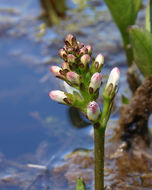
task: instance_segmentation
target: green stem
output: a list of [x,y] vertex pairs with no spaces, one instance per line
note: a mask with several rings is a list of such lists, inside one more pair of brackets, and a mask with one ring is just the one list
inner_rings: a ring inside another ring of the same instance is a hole
[[95,166],[94,170],[95,174],[95,190],[104,190],[104,140],[105,132],[105,128],[101,127],[97,128],[94,128],[94,143],[95,149],[94,147],[95,161]]
[[103,111],[102,115],[99,121],[99,125],[97,129],[94,125],[94,143],[95,149],[94,147],[95,161],[95,167],[94,171],[95,175],[95,190],[104,190],[104,145],[105,131],[107,123],[108,122],[111,111],[112,103],[111,99],[104,98],[104,102]]
[[131,47],[128,33],[124,34],[122,34],[122,36],[124,47],[126,54],[127,59],[127,63],[129,67],[133,64],[134,57],[133,56],[133,51]]
[[148,0],[148,1],[146,9],[146,26],[145,26],[148,31],[152,33],[152,0]]

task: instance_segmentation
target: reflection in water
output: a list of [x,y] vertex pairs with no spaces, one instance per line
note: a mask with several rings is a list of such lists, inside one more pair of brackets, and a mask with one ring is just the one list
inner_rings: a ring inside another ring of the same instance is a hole
[[84,119],[84,118],[81,113],[77,108],[71,107],[68,109],[68,112],[69,118],[72,124],[75,128],[83,128],[88,126],[92,124],[88,122]]
[[61,21],[59,20],[65,16],[66,9],[66,5],[65,0],[40,0],[41,5],[43,9],[43,11],[41,17],[43,19],[47,22],[48,25],[57,24]]

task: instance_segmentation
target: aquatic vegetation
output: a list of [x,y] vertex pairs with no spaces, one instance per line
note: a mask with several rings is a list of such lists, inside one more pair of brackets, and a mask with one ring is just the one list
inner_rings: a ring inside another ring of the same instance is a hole
[[[94,151],[95,157],[95,190],[104,190],[104,145],[105,131],[111,112],[113,104],[114,98],[118,90],[118,84],[120,76],[120,72],[117,67],[113,68],[109,76],[107,83],[103,88],[102,92],[103,102],[103,109],[101,109],[97,102],[98,97],[100,88],[102,84],[102,75],[100,72],[104,64],[104,58],[102,54],[97,55],[94,61],[91,56],[92,52],[92,48],[90,45],[86,46],[75,39],[74,35],[68,34],[65,40],[65,46],[59,51],[59,55],[64,61],[61,67],[57,66],[53,66],[49,69],[56,77],[63,80],[65,88],[68,92],[64,92],[59,90],[54,90],[50,92],[50,98],[60,103],[77,108],[81,111],[92,124],[94,127],[94,139],[95,147]],[[78,179],[77,185],[77,189],[86,189],[82,181]]]
[[54,24],[58,24],[59,23],[61,18],[63,18],[65,15],[66,9],[66,5],[65,0],[59,1],[61,0],[40,0],[41,5],[43,9],[43,12],[41,16],[43,18],[47,21],[48,25]]
[[124,43],[124,48],[126,53],[128,66],[131,66],[133,63],[133,53],[132,49],[130,45],[129,33],[128,32],[128,27],[135,24],[136,19],[139,9],[140,9],[142,0],[122,0],[124,1],[118,0],[104,0],[109,9],[114,21],[119,29],[120,32]]
[[[113,0],[113,1],[109,0],[105,0],[105,4],[106,3],[111,13],[113,18],[121,33],[124,44],[124,48],[126,52],[127,60],[129,68],[127,73],[128,77],[128,81],[131,89],[134,95],[129,104],[124,106],[123,105],[123,110],[121,114],[120,125],[124,130],[122,135],[122,139],[126,141],[127,143],[131,144],[131,138],[134,134],[138,134],[144,139],[146,143],[149,141],[148,132],[148,121],[151,111],[147,102],[150,102],[151,98],[151,86],[152,64],[152,0],[148,0],[147,2],[145,20],[145,28],[137,27],[139,26],[134,25],[136,20],[137,15],[141,6],[142,0],[137,0],[129,1],[131,0],[126,0],[122,2]],[[144,77],[144,82],[141,81],[139,75],[135,66],[133,63],[135,63]]]
[[140,0],[126,0],[122,2],[121,0],[117,1],[117,0],[110,1],[112,0],[104,0],[107,5],[111,13],[114,20],[120,31],[124,44],[124,48],[126,52],[128,66],[129,66],[133,65],[134,60],[144,77],[147,77],[151,75],[152,71],[152,62],[151,64],[152,56],[152,33],[151,35],[152,29],[152,1],[148,0],[146,9],[145,24],[145,30],[144,28],[140,28],[136,26],[132,26],[135,24],[136,18],[141,6],[142,1]]

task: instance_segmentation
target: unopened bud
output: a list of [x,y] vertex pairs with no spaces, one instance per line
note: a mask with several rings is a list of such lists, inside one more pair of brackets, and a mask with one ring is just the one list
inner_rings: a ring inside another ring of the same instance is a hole
[[65,103],[64,99],[68,98],[67,97],[63,91],[58,90],[54,90],[50,92],[49,95],[51,99],[61,103]]
[[88,49],[85,47],[84,47],[80,49],[79,55],[81,55],[81,56],[88,53]]
[[67,62],[63,62],[62,65],[62,69],[65,70],[70,70],[69,65],[69,63]]
[[95,72],[91,78],[91,80],[89,86],[89,90],[90,94],[91,94],[96,91],[96,89],[100,88],[102,79],[102,75],[100,73],[96,72],[96,74]]
[[70,48],[67,48],[67,52],[70,54],[74,53],[73,52],[73,48],[72,47],[68,47]]
[[50,70],[55,76],[61,77],[62,75],[62,71],[61,73],[62,69],[60,67],[56,66],[52,66],[51,65]]
[[89,102],[87,109],[87,115],[89,120],[92,121],[98,121],[96,120],[100,117],[99,116],[101,113],[100,109],[98,105],[95,101],[91,101],[93,102]]
[[79,84],[80,82],[80,77],[77,73],[73,72],[68,72],[66,75],[68,81],[72,83]]
[[104,60],[104,58],[102,54],[98,54],[96,58],[95,59],[94,63],[93,64],[93,71],[96,72],[100,72],[103,66]]
[[64,49],[60,49],[58,54],[59,54],[60,57],[65,60],[67,58],[67,54],[65,50]]
[[86,47],[88,51],[88,54],[91,55],[92,53],[92,49],[91,45],[87,45]]
[[78,40],[77,42],[79,50],[80,49],[84,47],[84,44],[79,42]]
[[109,76],[105,89],[109,87],[110,84],[112,84],[114,90],[115,86],[117,86],[120,78],[120,70],[116,67],[114,68],[113,68]]
[[72,54],[68,54],[67,59],[68,62],[71,63],[75,63],[76,59],[76,57]]
[[86,65],[90,63],[90,56],[87,54],[83,55],[80,59],[80,60],[84,67],[86,67]]
[[67,46],[75,46],[77,44],[76,39],[72,34],[69,34],[66,36],[65,43]]

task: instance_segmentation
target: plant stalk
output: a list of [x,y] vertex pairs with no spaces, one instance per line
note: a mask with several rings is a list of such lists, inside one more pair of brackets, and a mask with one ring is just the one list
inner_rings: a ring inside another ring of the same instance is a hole
[[95,190],[104,190],[104,142],[105,132],[105,128],[104,128],[100,126],[99,128],[94,128],[94,145],[95,163],[94,173],[95,177]]

